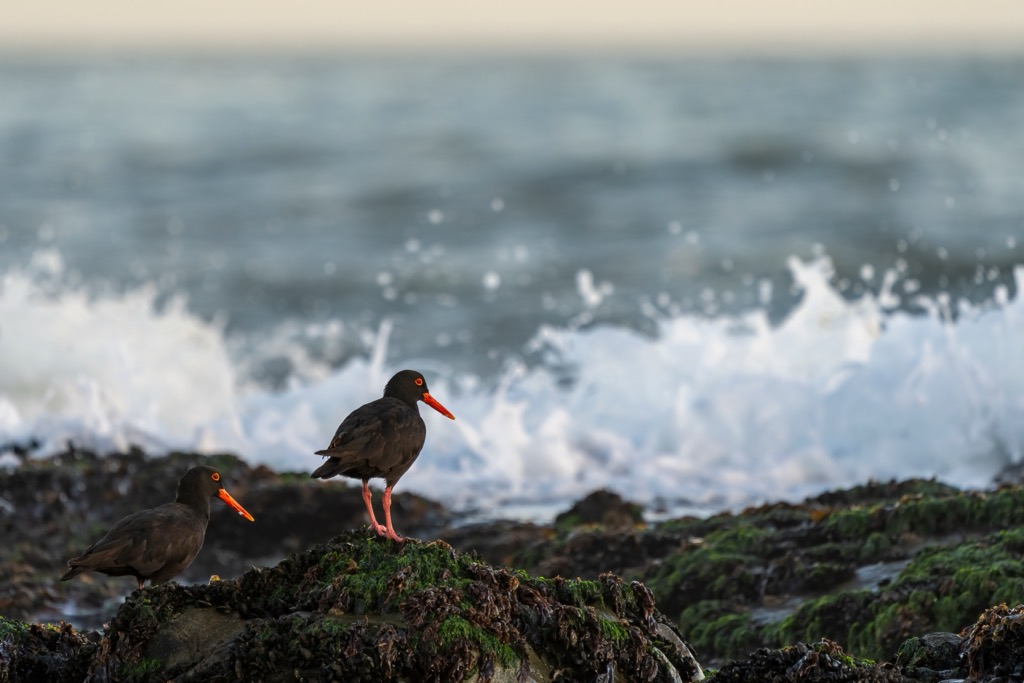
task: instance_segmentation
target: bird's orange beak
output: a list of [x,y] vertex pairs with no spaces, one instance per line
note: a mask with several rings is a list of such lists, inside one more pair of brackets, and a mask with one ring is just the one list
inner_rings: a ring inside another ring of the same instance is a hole
[[218,496],[227,504],[235,510],[241,515],[250,521],[254,521],[253,516],[244,509],[225,489],[221,488],[218,492]]
[[439,402],[430,395],[429,392],[424,392],[422,399],[425,403],[433,408],[438,412],[453,420],[456,418]]

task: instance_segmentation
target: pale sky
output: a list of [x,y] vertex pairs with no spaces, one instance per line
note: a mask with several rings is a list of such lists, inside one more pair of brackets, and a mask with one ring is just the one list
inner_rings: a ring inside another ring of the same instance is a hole
[[393,49],[405,48],[555,50],[564,48],[689,49],[862,49],[873,46],[891,49],[1024,50],[1024,0],[618,0],[527,0],[492,2],[485,0],[364,0],[357,2],[346,0],[177,0],[156,3],[150,0],[0,0],[0,48],[38,47],[47,50],[130,47],[275,48]]

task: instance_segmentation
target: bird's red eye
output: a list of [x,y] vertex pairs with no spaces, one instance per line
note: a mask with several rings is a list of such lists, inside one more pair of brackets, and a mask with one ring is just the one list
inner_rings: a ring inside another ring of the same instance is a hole
[[417,386],[421,386],[425,383],[424,382],[423,378],[416,378],[414,381]]
[[212,480],[216,482],[220,481],[221,477],[219,473],[215,472],[211,475]]

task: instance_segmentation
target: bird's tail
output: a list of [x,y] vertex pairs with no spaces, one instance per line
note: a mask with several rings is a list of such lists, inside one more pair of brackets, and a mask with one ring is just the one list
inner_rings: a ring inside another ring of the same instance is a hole
[[68,569],[60,578],[61,581],[67,581],[80,574],[89,571],[90,567],[79,565],[72,565],[69,561]]
[[[335,457],[328,457],[326,461],[319,467],[310,474],[311,478],[317,478],[324,479],[329,478],[337,474],[343,467],[343,462],[341,458]],[[317,455],[331,456],[332,454],[328,451],[321,450],[316,452]]]

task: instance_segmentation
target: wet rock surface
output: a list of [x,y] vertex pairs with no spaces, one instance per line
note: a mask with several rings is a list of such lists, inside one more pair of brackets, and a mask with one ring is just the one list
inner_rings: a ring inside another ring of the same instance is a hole
[[85,679],[90,660],[98,648],[94,640],[77,632],[69,624],[51,625],[25,624],[0,617],[0,681],[45,681],[49,683],[77,683]]
[[759,649],[740,662],[730,662],[711,678],[717,683],[748,683],[755,681],[767,683],[795,681],[807,683],[885,683],[910,680],[890,665],[877,665],[873,662],[850,657],[834,642],[823,640],[813,644],[800,643],[780,649]]
[[934,631],[960,632],[990,605],[1024,600],[1024,529],[1024,488],[1008,485],[992,491],[963,491],[932,481],[874,483],[824,494],[800,504],[779,503],[705,518],[681,518],[646,527],[620,531],[585,526],[549,536],[528,535],[520,551],[491,556],[488,551],[499,544],[493,538],[476,547],[475,539],[488,533],[486,528],[444,531],[440,534],[458,548],[476,548],[486,560],[504,562],[537,574],[589,577],[600,571],[611,571],[650,586],[662,611],[675,620],[705,663],[717,666],[761,648],[828,639],[861,656],[883,660],[892,657],[906,639]]
[[[1011,680],[1024,675],[1024,665],[1013,658],[1018,608],[998,606],[1024,602],[1024,489],[1014,484],[987,491],[963,491],[932,481],[871,483],[821,495],[798,504],[780,503],[702,518],[681,518],[646,526],[636,519],[636,506],[605,490],[586,497],[551,525],[504,521],[465,525],[437,503],[403,493],[395,495],[396,523],[405,536],[442,540],[486,566],[518,576],[579,578],[596,583],[606,572],[646,585],[665,619],[658,624],[685,638],[704,665],[720,668],[711,680],[782,680]],[[252,567],[272,567],[287,554],[310,549],[349,528],[371,541],[357,484],[310,481],[306,473],[282,474],[248,466],[236,457],[183,454],[151,459],[138,452],[104,457],[71,450],[51,460],[34,461],[0,472],[0,530],[8,542],[0,545],[0,615],[19,621],[71,620],[78,628],[93,629],[108,621],[112,630],[135,597],[116,613],[133,580],[93,575],[63,584],[56,581],[66,562],[124,514],[173,499],[177,478],[193,464],[212,464],[222,471],[228,490],[256,516],[257,524],[246,524],[216,500],[204,550],[179,583],[204,583],[215,573],[226,581],[176,590],[220,590]],[[163,615],[179,619],[163,628],[137,661],[165,661],[200,631],[225,634],[222,641],[261,657],[262,641],[254,635],[254,618],[272,619],[265,628],[285,630],[284,622],[313,633],[344,630],[351,654],[373,644],[375,653],[360,654],[390,676],[399,660],[386,653],[413,651],[408,622],[399,609],[377,613],[354,604],[290,606],[287,612],[246,612],[234,603],[223,613],[197,599]],[[302,644],[314,657],[337,655],[335,641]],[[223,649],[210,654],[194,676],[215,670],[226,655]],[[526,661],[541,661],[527,639]],[[14,660],[0,650],[0,670]],[[82,636],[70,629],[63,643]],[[445,631],[466,629],[456,620]],[[285,656],[268,649],[267,660]]]
[[961,650],[968,675],[979,680],[1003,680],[1007,681],[1024,680],[1024,606],[1009,607],[1004,603],[987,610],[981,615],[976,623],[964,632]]
[[554,521],[555,529],[565,530],[587,525],[599,526],[611,530],[622,530],[644,525],[642,506],[625,500],[616,493],[602,489],[593,492],[574,504],[570,509],[557,515]]
[[[183,587],[172,583],[134,591],[111,621],[98,646],[62,627],[80,646],[66,655],[67,666],[88,681],[336,680],[476,681],[698,681],[702,670],[681,637],[655,607],[654,598],[645,587],[606,573],[594,581],[535,578],[516,570],[488,565],[439,541],[398,544],[355,530],[289,557],[273,567],[250,569],[237,579]],[[20,646],[10,647],[23,671],[45,660],[39,653],[23,654]]]

